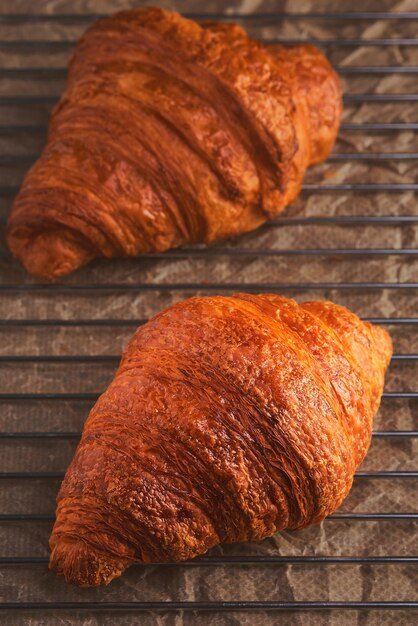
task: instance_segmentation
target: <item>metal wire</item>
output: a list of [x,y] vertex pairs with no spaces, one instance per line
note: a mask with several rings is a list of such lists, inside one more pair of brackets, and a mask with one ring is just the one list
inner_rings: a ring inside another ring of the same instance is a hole
[[[263,41],[268,44],[280,44],[289,45],[302,43],[315,45],[319,47],[327,47],[331,46],[340,47],[360,47],[364,46],[368,47],[395,46],[407,47],[408,46],[414,47],[418,45],[418,38],[387,38],[365,39],[335,39],[297,38],[265,38]],[[21,49],[40,50],[44,49],[51,50],[67,49],[73,47],[77,42],[77,40],[8,40],[6,41],[0,41],[0,49]]]
[[[418,521],[418,513],[395,513],[390,512],[386,513],[336,513],[327,517],[323,522],[348,521]],[[13,513],[11,514],[0,514],[0,523],[11,522],[55,522],[55,516],[50,514]]]
[[[393,74],[414,74],[418,73],[418,66],[397,65],[391,66],[341,66],[335,65],[334,68],[340,75],[370,75]],[[10,79],[33,78],[40,78],[43,80],[50,78],[64,78],[67,74],[67,68],[63,67],[51,68],[33,68],[29,67],[27,68],[0,68],[0,77],[6,77]]]
[[[405,153],[336,153],[332,154],[327,158],[328,162],[355,161],[379,161],[418,160],[418,153]],[[0,155],[0,164],[21,164],[26,165],[34,163],[39,158],[40,154],[26,155]]]
[[[97,326],[101,327],[114,326],[120,327],[127,326],[137,327],[147,322],[147,319],[126,319],[122,318],[120,319],[8,319],[0,320],[0,327],[23,327],[27,326],[32,327],[56,326],[63,327],[74,327]],[[365,317],[363,321],[368,321],[375,324],[384,325],[418,325],[418,318],[391,318]]]
[[[418,102],[418,94],[414,93],[398,94],[385,94],[363,93],[357,94],[346,94],[342,97],[345,104],[356,103],[393,103]],[[14,96],[0,96],[0,106],[21,105],[25,106],[38,105],[55,105],[58,101],[60,97],[52,95],[18,95]],[[0,50],[2,46],[0,42]]]
[[418,602],[399,601],[395,602],[388,601],[376,602],[303,602],[246,601],[226,602],[197,602],[193,601],[183,602],[164,601],[164,602],[53,602],[42,602],[0,603],[0,609],[9,610],[35,610],[39,611],[52,610],[66,610],[115,611],[205,611],[215,611],[219,612],[232,611],[264,611],[341,610],[371,610],[418,609]]
[[[323,184],[303,184],[301,190],[301,194],[312,193],[319,193],[323,192],[327,193],[332,192],[374,192],[378,193],[385,192],[392,192],[396,193],[412,191],[418,191],[418,183],[393,183],[388,184],[370,183],[355,183],[333,184]],[[19,190],[19,186],[2,186],[0,189],[0,195],[5,196],[15,196]]]
[[[17,472],[0,472],[0,480],[62,480],[64,477],[64,472],[31,471]],[[410,471],[371,471],[367,472],[357,472],[355,475],[355,479],[392,479],[418,478],[418,472]]]
[[[391,12],[387,11],[365,12],[286,12],[278,11],[273,13],[268,13],[264,12],[247,14],[243,13],[230,13],[230,14],[211,12],[188,12],[184,13],[185,17],[196,20],[211,19],[217,19],[225,21],[243,20],[250,21],[269,20],[269,21],[318,19],[327,21],[332,20],[341,20],[345,21],[354,20],[413,20],[418,19],[418,11],[399,11]],[[78,22],[91,21],[103,18],[109,15],[105,13],[61,14],[12,14],[0,15],[0,23],[14,23],[53,22],[57,21],[62,22]]]
[[91,284],[36,284],[32,283],[22,284],[0,284],[0,292],[17,293],[32,292],[53,294],[58,293],[125,292],[174,291],[197,292],[225,292],[229,293],[240,291],[258,292],[261,290],[273,292],[286,291],[339,290],[352,290],[365,291],[386,289],[391,290],[418,290],[418,282],[403,283],[368,282],[346,283],[323,282],[311,283],[242,283],[127,283],[121,284],[117,283]]
[[[414,257],[418,256],[418,250],[414,248],[390,248],[386,249],[368,248],[340,248],[296,249],[228,248],[214,247],[213,248],[197,249],[186,248],[158,253],[147,253],[141,254],[139,258],[143,260],[161,260],[195,258],[248,257],[252,258],[271,257],[298,257],[302,256],[313,257],[374,257],[403,256]],[[0,259],[4,258],[8,259],[12,256],[9,250],[0,251]]]
[[[109,355],[105,354],[91,355],[46,355],[0,355],[0,363],[55,363],[59,364],[78,363],[92,364],[101,363],[111,363],[116,364],[120,361],[121,357],[120,355]],[[392,357],[392,361],[408,361],[413,362],[418,361],[418,354],[394,354]]]
[[[340,12],[327,11],[321,12],[288,12],[276,11],[278,12],[243,13],[237,12],[233,13],[199,12],[185,12],[184,16],[190,19],[198,20],[207,18],[212,19],[217,19],[225,21],[242,20],[256,21],[259,20],[272,20],[276,21],[287,20],[303,20],[307,19],[332,20],[341,20],[345,21],[354,20],[411,20],[418,19],[418,11],[389,11],[361,12],[357,11],[349,12],[344,11]],[[107,13],[37,14],[34,13],[30,14],[10,14],[0,15],[0,23],[40,22],[69,21],[90,21],[100,19],[106,17],[111,14]]]
[[[36,400],[40,401],[53,400],[86,400],[93,401],[97,400],[101,392],[77,392],[55,393],[40,392],[40,393],[32,392],[27,393],[0,393],[0,401],[19,401]],[[382,399],[414,399],[418,398],[418,392],[386,392],[382,394]]]
[[[286,565],[290,564],[295,565],[332,565],[336,564],[340,565],[367,564],[414,564],[418,563],[418,557],[408,556],[386,556],[348,557],[344,556],[338,557],[330,556],[275,556],[265,555],[253,556],[249,555],[235,556],[224,556],[213,556],[199,557],[192,560],[179,562],[175,563],[174,567],[194,567],[226,565]],[[45,564],[49,562],[49,557],[45,556],[26,556],[22,557],[0,557],[0,565],[30,565]],[[162,562],[160,563],[146,563],[136,564],[136,567],[173,567],[173,563]]]
[[[342,123],[340,129],[343,132],[363,132],[367,131],[380,132],[384,133],[401,131],[418,130],[418,123],[403,122],[389,123],[373,123],[364,122],[360,123]],[[0,135],[13,135],[19,133],[27,135],[36,134],[46,134],[47,130],[47,125],[42,124],[22,125],[11,124],[13,125],[0,125]]]
[[[29,432],[25,431],[9,432],[4,432],[0,432],[0,439],[79,439],[81,436],[81,431],[76,432],[60,431],[41,431]],[[377,431],[372,434],[373,437],[378,438],[414,438],[418,437],[418,431]],[[407,472],[408,477],[411,474]]]

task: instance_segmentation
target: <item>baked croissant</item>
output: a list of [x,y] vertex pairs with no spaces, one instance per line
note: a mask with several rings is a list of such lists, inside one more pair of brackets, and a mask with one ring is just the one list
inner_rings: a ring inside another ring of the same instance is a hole
[[250,39],[240,26],[223,23],[196,23],[172,12],[151,8],[123,11],[94,24],[78,42],[71,61],[66,89],[50,120],[48,142],[42,154],[26,176],[12,209],[6,237],[11,250],[30,272],[43,279],[55,280],[97,257],[133,256],[154,251],[159,252],[181,245],[212,241],[250,231],[277,214],[298,195],[306,167],[326,158],[334,143],[341,115],[341,92],[338,77],[322,54],[314,46],[267,46]]
[[51,550],[50,568],[70,581],[86,587],[108,583],[134,562],[176,561],[201,555],[216,544],[259,540],[283,529],[295,529],[319,522],[339,506],[352,486],[354,473],[370,445],[373,416],[377,410],[392,349],[389,335],[380,328],[365,322],[343,307],[325,301],[298,303],[280,296],[238,294],[231,297],[194,297],[170,307],[139,328],[127,347],[113,381],[91,411],[74,458],[66,474],[58,496],[57,516],[50,541]]

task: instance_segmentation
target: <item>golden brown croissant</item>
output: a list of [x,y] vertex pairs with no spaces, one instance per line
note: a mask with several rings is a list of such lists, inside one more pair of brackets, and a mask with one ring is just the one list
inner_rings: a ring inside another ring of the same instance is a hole
[[97,257],[131,256],[198,242],[208,242],[250,231],[277,214],[298,195],[306,167],[327,157],[335,139],[341,115],[341,93],[338,78],[322,54],[312,46],[265,46],[253,40],[237,25],[221,23],[198,24],[175,13],[153,8],[123,11],[92,25],[78,43],[70,64],[66,90],[51,117],[47,144],[38,162],[31,168],[14,203],[6,237],[11,250],[30,272],[44,279],[57,279]]
[[132,563],[184,560],[204,553],[215,544],[259,540],[285,528],[296,529],[321,521],[341,504],[351,486],[354,473],[370,445],[373,416],[379,405],[386,370],[392,351],[390,336],[381,328],[362,321],[347,309],[326,301],[298,303],[280,296],[238,294],[231,297],[194,297],[164,310],[136,332],[125,351],[114,380],[92,409],[74,458],[58,494],[57,516],[51,539],[51,569],[83,587],[108,583]]

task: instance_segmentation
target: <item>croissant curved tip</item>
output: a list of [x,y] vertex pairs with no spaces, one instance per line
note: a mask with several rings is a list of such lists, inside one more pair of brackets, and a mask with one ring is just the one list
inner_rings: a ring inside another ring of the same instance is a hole
[[83,587],[92,587],[102,585],[107,585],[114,579],[120,576],[123,572],[131,563],[128,559],[114,557],[108,553],[103,553],[97,550],[92,546],[87,544],[81,539],[73,537],[60,537],[53,540],[52,551],[49,563],[49,569],[53,571],[58,575],[63,575],[67,582]]
[[8,228],[7,241],[12,252],[23,264],[30,273],[43,280],[54,281],[89,262],[95,256],[84,244],[76,240],[69,231],[52,231],[40,234],[33,238],[24,237],[17,229]]

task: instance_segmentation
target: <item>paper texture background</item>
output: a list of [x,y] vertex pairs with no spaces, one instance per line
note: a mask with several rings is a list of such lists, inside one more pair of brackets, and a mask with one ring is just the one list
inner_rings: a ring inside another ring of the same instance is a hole
[[[0,298],[0,319],[127,319],[126,326],[0,326],[0,355],[118,355],[135,328],[131,320],[146,318],[174,301],[199,293],[206,294],[205,283],[235,284],[245,292],[245,284],[264,283],[343,283],[364,282],[411,283],[418,279],[418,258],[411,256],[321,256],[231,257],[215,256],[187,259],[97,261],[64,281],[66,285],[161,283],[202,285],[200,289],[138,291],[4,292]],[[3,602],[62,601],[357,601],[418,600],[416,563],[369,565],[335,564],[135,567],[105,589],[77,590],[48,572],[45,565],[5,566],[0,567],[0,595]],[[25,611],[0,613],[0,624],[152,625],[269,626],[273,624],[303,626],[348,626],[413,624],[418,612],[392,611],[348,611],[175,613],[49,612]],[[320,526],[297,532],[284,532],[264,542],[216,549],[212,555],[377,556],[418,554],[417,521],[327,521]],[[341,248],[417,248],[418,226],[405,223],[389,225],[270,225],[221,246],[261,249]],[[112,377],[117,363],[0,363],[0,393],[101,392]],[[372,193],[334,192],[304,193],[284,216],[340,216],[417,215],[417,196],[413,191]],[[254,36],[300,38],[356,38],[417,37],[415,21],[290,21],[269,19],[245,22]],[[50,431],[79,432],[91,405],[91,400],[1,401],[0,431]],[[343,289],[339,287],[282,291],[298,300],[328,298],[345,305],[363,317],[418,317],[417,292],[412,289]],[[287,11],[418,10],[417,2],[365,0],[361,3],[324,1],[275,2],[254,0],[197,2],[185,1],[158,3],[181,11],[262,12]],[[417,479],[358,479],[340,511],[348,513],[418,512]],[[0,470],[64,472],[78,441],[73,438],[0,440]],[[328,162],[309,171],[306,183],[412,183],[418,180],[418,160],[373,162]],[[53,513],[59,479],[1,480],[0,509],[3,513]],[[12,522],[0,524],[1,556],[47,556],[50,522]],[[417,132],[409,131],[387,133],[342,131],[334,152],[418,152]],[[328,56],[335,65],[418,65],[418,47],[365,47],[331,47]],[[417,438],[375,438],[362,470],[417,470]],[[16,0],[12,6],[2,2],[1,13],[102,13],[141,3],[126,0],[88,1],[42,1]],[[88,24],[53,21],[0,26],[0,40],[51,40],[76,39]],[[418,122],[417,103],[345,105],[345,123],[388,122]],[[343,82],[345,93],[418,93],[417,74],[345,76]],[[0,49],[0,67],[65,67],[70,49],[13,49]],[[389,399],[384,400],[375,422],[375,431],[417,430],[417,399]],[[2,78],[0,95],[59,95],[64,83],[59,76]],[[49,104],[0,106],[0,124],[47,124]],[[418,361],[395,361],[388,372],[386,391],[417,391]],[[1,154],[36,155],[46,139],[42,133],[0,135]],[[389,326],[397,354],[418,353],[417,325]],[[29,284],[34,281],[10,258],[0,258],[0,283]],[[28,163],[2,164],[0,186],[18,185]],[[1,218],[8,214],[11,198],[1,198]]]

